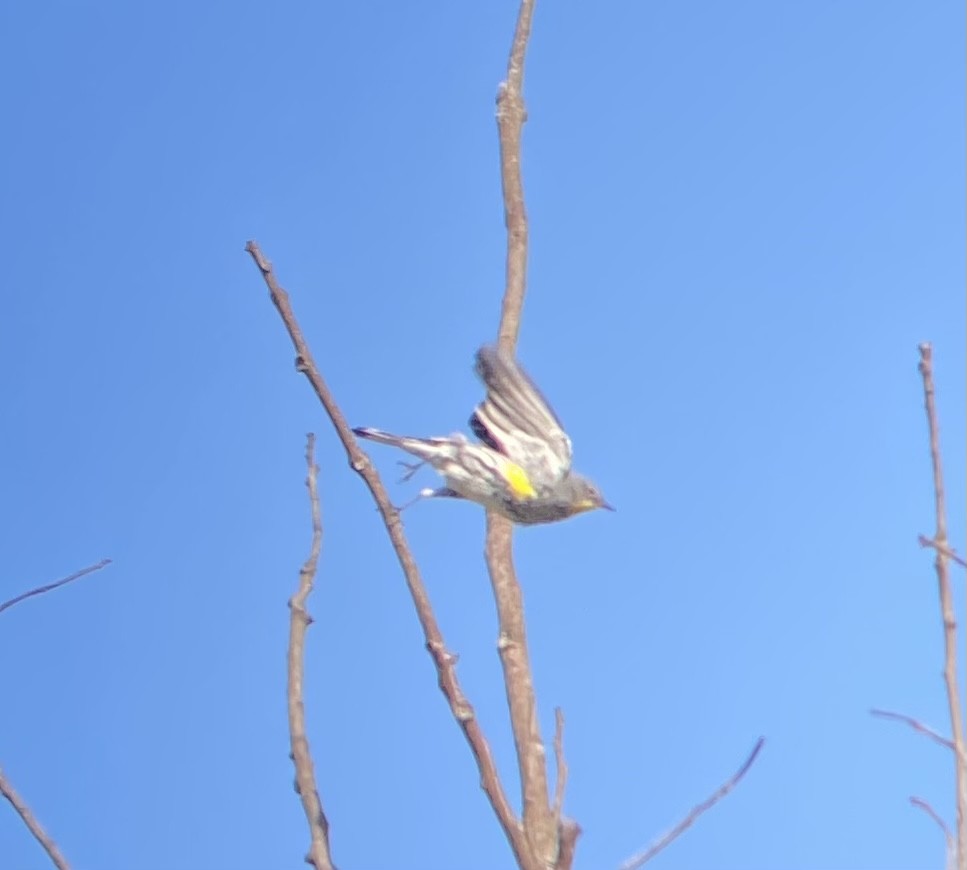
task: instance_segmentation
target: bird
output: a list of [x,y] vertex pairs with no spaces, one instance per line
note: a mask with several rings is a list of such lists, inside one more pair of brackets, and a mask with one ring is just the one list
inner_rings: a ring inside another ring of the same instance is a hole
[[470,416],[469,427],[481,443],[473,443],[463,433],[425,438],[395,435],[372,427],[354,427],[353,432],[361,438],[400,448],[422,461],[408,466],[407,480],[422,464],[429,464],[444,478],[444,487],[423,489],[414,501],[429,498],[449,498],[469,500],[505,516],[517,524],[528,525],[555,522],[595,509],[614,510],[591,480],[572,470],[572,443],[550,405],[510,352],[487,344],[476,352],[474,369],[486,388],[486,396]]

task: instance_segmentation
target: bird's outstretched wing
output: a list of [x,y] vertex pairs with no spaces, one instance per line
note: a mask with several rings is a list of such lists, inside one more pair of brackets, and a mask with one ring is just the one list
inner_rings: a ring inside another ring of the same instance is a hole
[[535,486],[553,484],[570,472],[572,457],[571,443],[561,423],[540,391],[512,356],[491,346],[484,346],[476,354],[476,371],[488,390],[486,397],[470,418],[471,430],[488,446],[502,453],[524,469]]

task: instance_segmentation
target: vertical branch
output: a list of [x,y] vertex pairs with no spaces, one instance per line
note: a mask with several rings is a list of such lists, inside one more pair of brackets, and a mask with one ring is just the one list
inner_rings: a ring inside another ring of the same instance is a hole
[[965,735],[963,729],[956,668],[957,652],[957,628],[953,598],[948,572],[948,548],[943,474],[939,438],[939,425],[936,408],[932,366],[932,346],[924,342],[919,347],[920,359],[919,368],[923,381],[925,407],[928,423],[935,499],[936,529],[934,537],[936,558],[935,563],[944,633],[945,655],[943,672],[948,702],[955,753],[957,825],[957,861],[961,870],[967,869],[967,756]]
[[521,142],[523,125],[526,119],[526,109],[523,97],[524,62],[531,28],[534,0],[521,0],[515,32],[509,58],[506,80],[500,85],[497,101],[497,114],[502,188],[508,241],[506,265],[506,281],[497,340],[503,349],[512,351],[516,346],[525,291],[528,244],[528,227],[521,173]]
[[[527,645],[522,591],[514,569],[512,554],[512,525],[510,520],[488,511],[486,558],[494,591],[499,623],[499,648],[521,781],[523,826],[531,850],[530,863],[536,866],[554,866],[559,857],[558,834],[554,811],[549,804],[545,748],[542,741]],[[521,138],[526,112],[523,96],[524,65],[533,12],[533,0],[521,0],[505,81],[500,86],[497,102],[497,113],[501,174],[507,236],[506,282],[497,341],[501,348],[512,352],[516,345],[526,285],[528,229],[521,173]]]
[[296,790],[300,797],[309,827],[311,839],[309,854],[305,860],[317,870],[334,870],[329,845],[329,824],[323,809],[315,778],[313,762],[306,732],[303,696],[304,660],[306,630],[312,620],[306,608],[307,600],[312,591],[318,564],[322,535],[321,514],[317,483],[318,470],[314,460],[315,435],[311,433],[307,436],[306,454],[307,472],[306,484],[311,505],[312,535],[310,553],[300,571],[298,590],[289,601],[290,613],[290,627],[287,675],[287,696],[291,751],[296,777]]
[[502,665],[521,783],[523,824],[526,837],[539,867],[546,865],[553,866],[557,857],[557,834],[553,811],[549,805],[545,750],[540,731],[535,694],[527,644],[522,591],[514,569],[512,557],[512,524],[505,517],[488,512],[486,558],[496,601],[499,625],[498,648]]

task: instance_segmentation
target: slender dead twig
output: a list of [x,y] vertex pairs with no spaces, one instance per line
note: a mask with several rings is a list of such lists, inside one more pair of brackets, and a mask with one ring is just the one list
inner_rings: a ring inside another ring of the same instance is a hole
[[936,553],[935,564],[944,634],[945,654],[943,671],[951,724],[951,734],[955,749],[955,768],[957,823],[957,859],[960,870],[967,870],[967,750],[967,738],[963,729],[957,677],[957,628],[953,596],[949,578],[946,551],[948,547],[944,485],[932,364],[932,346],[924,342],[919,347],[920,361],[918,366],[923,382],[925,408],[928,425],[935,500],[936,527],[933,542]]
[[312,620],[307,609],[307,600],[312,591],[317,570],[322,538],[321,510],[317,484],[318,469],[314,460],[315,435],[311,433],[307,437],[306,454],[307,472],[306,485],[308,490],[311,510],[312,534],[310,553],[300,571],[298,589],[289,601],[290,619],[287,671],[287,694],[291,752],[296,774],[295,784],[307,819],[311,838],[310,849],[306,861],[317,870],[334,870],[330,849],[328,820],[324,812],[315,777],[313,762],[306,732],[303,692],[305,646],[306,631]]
[[0,793],[11,805],[43,849],[51,861],[58,870],[70,870],[70,865],[51,838],[33,814],[29,807],[0,770]]
[[929,802],[922,798],[915,796],[911,796],[909,800],[911,804],[925,812],[940,828],[945,838],[948,870],[955,870],[956,850],[955,840],[949,827],[945,821],[936,811]]
[[922,798],[915,796],[911,796],[909,800],[911,804],[927,813],[940,828],[943,833],[949,845],[953,845],[953,836],[948,825],[944,820],[936,811],[929,802]]
[[916,719],[907,715],[891,711],[874,708],[869,711],[872,716],[906,723],[916,731],[927,736],[935,742],[949,749],[956,751],[956,747],[954,742],[945,737],[935,730]]
[[[536,701],[527,645],[522,591],[514,569],[512,553],[512,524],[508,519],[491,511],[488,515],[485,553],[498,613],[500,654],[521,782],[523,823],[530,849],[527,867],[561,866],[557,824],[549,800],[545,750],[540,732]],[[523,96],[524,66],[534,7],[534,0],[521,0],[505,78],[498,91],[497,114],[501,176],[507,236],[506,282],[498,331],[498,346],[509,352],[515,352],[526,285],[528,229],[521,172],[521,141],[526,112]]]
[[560,826],[563,803],[568,774],[568,769],[564,755],[563,746],[564,717],[562,709],[558,706],[555,710],[555,722],[554,749],[556,768],[556,779],[555,796],[553,804],[553,810],[556,822]]
[[555,795],[552,809],[558,836],[558,854],[555,868],[568,868],[572,866],[576,843],[582,829],[575,821],[563,817],[563,805],[569,772],[564,753],[563,740],[565,720],[562,709],[558,706],[555,710],[555,733],[553,742],[556,771]]
[[530,852],[523,831],[504,793],[490,747],[476,718],[474,710],[464,694],[456,676],[456,657],[448,651],[419,571],[406,539],[398,511],[392,504],[380,477],[359,445],[316,365],[291,306],[289,296],[276,279],[271,264],[254,241],[248,241],[246,249],[259,269],[296,351],[296,369],[305,375],[330,419],[345,449],[351,466],[360,476],[373,496],[402,570],[423,631],[427,649],[436,667],[439,685],[469,745],[480,772],[482,786],[520,864]]
[[66,577],[52,583],[37,587],[8,600],[0,604],[0,613],[29,598],[47,593],[102,569],[111,563],[111,559],[103,559],[97,563],[82,569]]
[[619,870],[635,870],[645,864],[676,839],[702,815],[727,795],[747,773],[764,745],[765,739],[760,737],[750,754],[740,768],[707,799],[694,807],[680,822],[642,851],[633,856],[620,865]]
[[[0,770],[0,793],[11,805],[32,834],[39,843],[58,870],[68,870],[69,864],[53,841],[33,814],[29,807]],[[110,564],[111,559],[102,559],[101,561],[78,571],[57,581],[37,587],[14,597],[0,604],[0,613],[32,597],[41,595],[59,588],[100,570]]]

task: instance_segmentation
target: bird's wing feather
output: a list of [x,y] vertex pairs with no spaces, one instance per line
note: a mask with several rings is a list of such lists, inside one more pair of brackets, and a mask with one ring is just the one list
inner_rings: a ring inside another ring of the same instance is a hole
[[524,469],[536,485],[549,484],[561,479],[570,471],[572,457],[571,443],[561,423],[538,388],[510,355],[493,347],[486,346],[478,350],[475,369],[487,388],[486,398],[476,409],[469,422],[474,432],[486,445],[504,454]]

